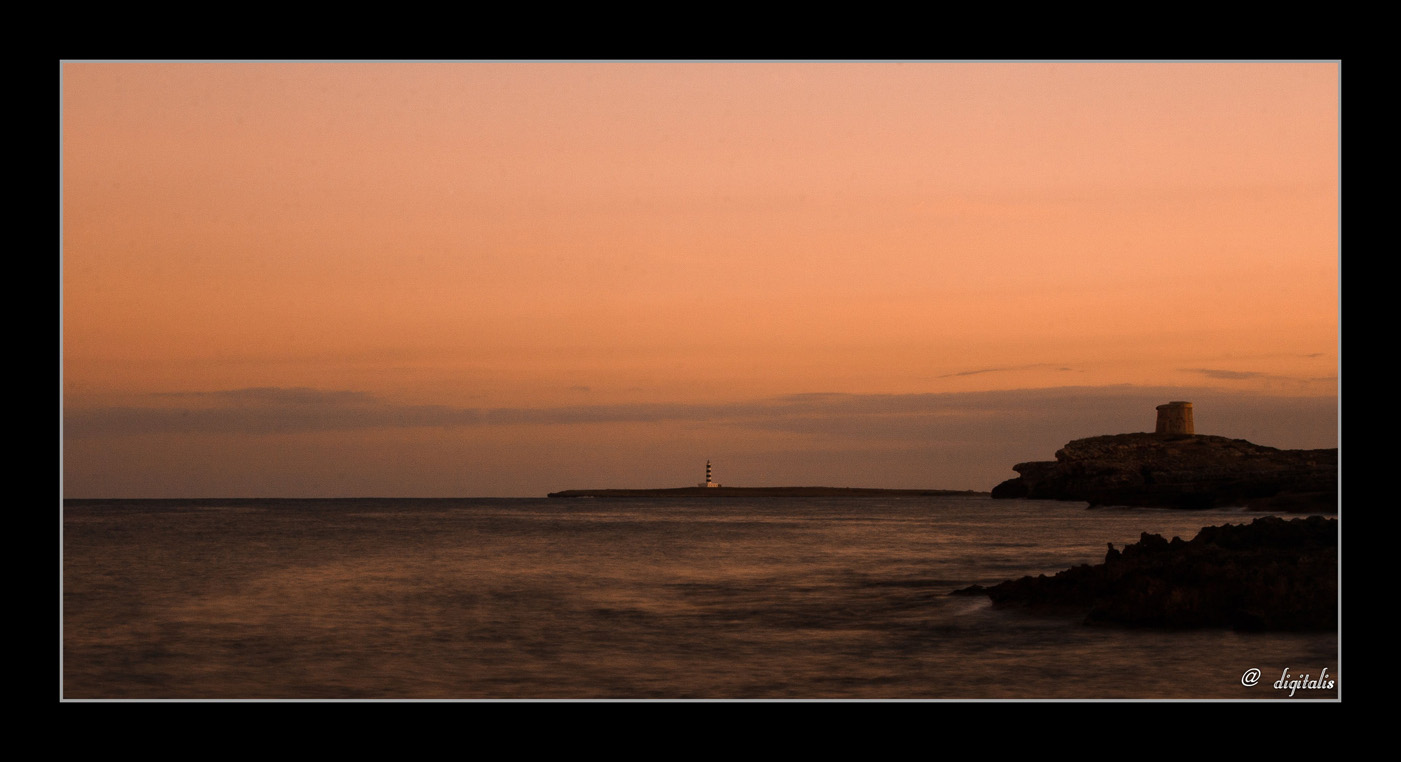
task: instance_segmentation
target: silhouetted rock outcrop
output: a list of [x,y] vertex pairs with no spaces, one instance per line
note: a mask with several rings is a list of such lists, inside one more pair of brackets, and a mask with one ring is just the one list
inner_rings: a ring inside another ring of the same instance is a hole
[[1024,577],[987,588],[977,585],[954,592],[962,594],[986,594],[999,606],[1018,606],[1040,611],[1083,614],[1086,622],[1167,628],[1231,627],[1247,630],[1334,630],[1338,624],[1337,520],[1316,516],[1291,520],[1263,516],[1250,524],[1204,527],[1190,543],[1143,532],[1140,541],[1119,551],[1110,545],[1103,564],[1077,566],[1052,576]]
[[1001,483],[991,491],[994,498],[1023,498],[1086,501],[1093,505],[1121,505],[1203,509],[1236,505],[1279,512],[1335,513],[1338,493],[1337,449],[1280,450],[1237,439],[1205,435],[1136,433],[1094,437],[1070,442],[1055,455],[1056,461],[1019,463],[1012,468],[1021,476]]

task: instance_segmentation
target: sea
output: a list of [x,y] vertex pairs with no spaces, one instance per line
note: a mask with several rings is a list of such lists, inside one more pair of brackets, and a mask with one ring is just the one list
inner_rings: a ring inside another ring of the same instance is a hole
[[1083,503],[960,496],[880,498],[285,499],[65,500],[62,507],[61,700],[780,700],[784,701],[1157,700],[1338,701],[1341,696],[1340,633],[1263,633],[1222,630],[1163,631],[1085,624],[1078,619],[994,607],[985,596],[949,595],[956,589],[1101,562],[1110,542],[1120,549],[1146,532],[1191,539],[1202,526],[1248,523],[1263,514],[1234,510],[1192,511],[1088,507]]

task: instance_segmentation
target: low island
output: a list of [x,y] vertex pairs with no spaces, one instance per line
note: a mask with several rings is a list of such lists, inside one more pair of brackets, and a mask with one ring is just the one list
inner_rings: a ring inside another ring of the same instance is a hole
[[949,490],[822,487],[709,487],[697,486],[691,487],[648,489],[619,489],[567,490],[547,494],[551,498],[723,498],[746,497],[895,497],[918,496],[988,496],[988,492]]
[[808,486],[804,487],[727,487],[715,482],[712,464],[707,459],[705,471],[705,481],[693,487],[645,489],[616,489],[570,490],[548,493],[548,498],[741,498],[764,497],[869,497],[948,496],[988,496],[988,492],[923,489],[892,489]]

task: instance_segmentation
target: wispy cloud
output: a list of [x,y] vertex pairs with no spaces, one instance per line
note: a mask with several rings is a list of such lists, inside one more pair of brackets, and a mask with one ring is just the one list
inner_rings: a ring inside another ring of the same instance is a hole
[[316,405],[358,403],[374,403],[375,396],[365,392],[344,390],[324,390],[307,387],[252,387],[232,390],[158,392],[150,395],[157,398],[169,398],[199,400],[221,400],[257,404],[303,404]]
[[962,371],[938,376],[941,378],[945,378],[969,376],[992,373],[1039,369],[1052,368],[1058,371],[1067,372],[1071,372],[1075,370],[1069,367],[1059,366],[1052,364],[1031,364],[1027,365],[1003,367],[986,368]]
[[377,428],[470,425],[483,423],[480,410],[432,405],[405,405],[388,402],[366,392],[299,388],[254,388],[203,392],[175,392],[150,395],[152,406],[114,406],[68,409],[65,414],[65,435],[171,433],[235,433],[272,434]]
[[1213,379],[1228,380],[1240,380],[1264,378],[1267,374],[1251,371],[1236,371],[1220,369],[1181,369],[1185,372],[1197,373]]
[[1182,372],[1199,374],[1215,380],[1246,380],[1263,381],[1273,384],[1300,386],[1311,384],[1324,383],[1338,380],[1336,375],[1320,376],[1292,376],[1252,371],[1242,371],[1222,369],[1198,368],[1183,368]]

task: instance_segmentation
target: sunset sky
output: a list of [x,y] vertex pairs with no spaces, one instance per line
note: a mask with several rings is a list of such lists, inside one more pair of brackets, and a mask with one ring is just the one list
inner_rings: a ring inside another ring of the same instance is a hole
[[1285,448],[1338,446],[1340,65],[1336,63],[925,63],[921,62],[79,63],[61,64],[63,493],[70,497],[534,496],[569,488],[685,486],[703,480],[706,458],[723,484],[991,489],[1020,461],[1048,459],[1071,438],[1152,429],[1157,403],[1191,399],[1198,430]]

